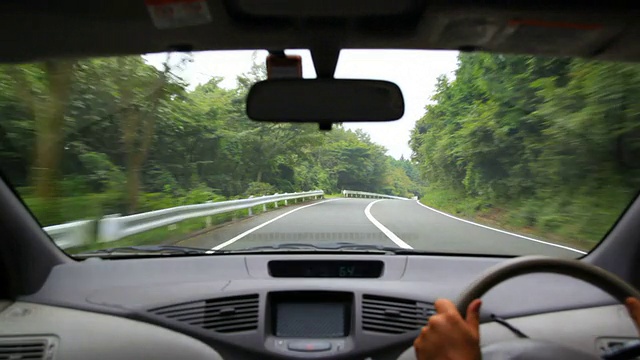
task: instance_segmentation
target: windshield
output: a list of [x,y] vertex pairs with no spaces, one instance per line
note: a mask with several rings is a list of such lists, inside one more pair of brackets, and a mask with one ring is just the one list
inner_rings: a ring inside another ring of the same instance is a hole
[[[0,165],[4,176],[57,245],[72,255],[101,249],[157,245],[230,252],[255,248],[285,251],[311,245],[308,249],[338,249],[342,244],[359,249],[388,247],[435,253],[509,255],[539,254],[577,258],[597,245],[635,197],[640,185],[640,68],[634,65],[560,58],[449,52],[394,50],[342,50],[335,77],[389,80],[399,85],[407,103],[404,117],[397,122],[334,124],[332,131],[320,131],[317,124],[281,124],[253,122],[246,117],[245,98],[252,84],[266,78],[265,51],[226,51],[161,54],[76,60],[53,60],[35,64],[3,65],[0,70]],[[303,77],[316,77],[311,58],[307,50],[292,50],[303,60]]]

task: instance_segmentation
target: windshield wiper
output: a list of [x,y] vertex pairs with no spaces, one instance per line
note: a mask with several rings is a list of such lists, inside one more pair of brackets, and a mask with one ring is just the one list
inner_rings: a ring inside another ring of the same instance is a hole
[[333,243],[314,244],[302,243],[287,243],[259,246],[242,249],[232,250],[213,250],[205,248],[199,248],[170,245],[155,245],[133,246],[118,247],[95,250],[72,255],[80,259],[97,257],[100,258],[121,258],[161,256],[181,256],[204,255],[233,254],[245,254],[271,252],[322,253],[368,253],[392,255],[439,255],[440,253],[380,245],[351,243],[352,242],[337,242]]
[[212,253],[245,253],[290,251],[299,252],[361,252],[402,255],[403,254],[414,254],[423,253],[414,250],[380,245],[362,244],[346,242],[338,242],[336,243],[327,243],[322,245],[302,243],[286,243],[271,245],[259,246],[236,250],[216,250]]
[[128,246],[95,250],[72,255],[77,258],[102,257],[124,257],[147,256],[185,255],[197,255],[210,254],[212,250],[208,249],[171,245],[146,245],[142,246]]

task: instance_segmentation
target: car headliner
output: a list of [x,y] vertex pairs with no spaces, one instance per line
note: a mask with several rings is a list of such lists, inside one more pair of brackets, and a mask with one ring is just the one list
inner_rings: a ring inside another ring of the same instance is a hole
[[[265,49],[274,50],[301,48],[311,49],[317,67],[321,67],[320,76],[330,76],[341,48],[387,48],[420,49],[481,50],[492,52],[582,57],[637,62],[640,58],[640,27],[638,9],[611,8],[612,3],[580,1],[529,1],[525,3],[502,0],[475,1],[469,0],[407,0],[407,9],[401,15],[377,18],[372,16],[354,17],[310,18],[301,16],[256,18],[243,13],[236,5],[238,0],[207,0],[212,22],[202,25],[165,29],[155,28],[144,0],[74,1],[40,1],[8,0],[0,3],[0,40],[5,49],[0,55],[0,62],[28,62],[52,58],[102,56],[185,50]],[[346,0],[342,2],[360,3],[367,9],[387,0]],[[319,2],[292,0],[299,8],[318,6]],[[281,3],[286,0],[254,2],[269,11],[269,3]],[[324,4],[337,4],[341,2],[333,0]]]

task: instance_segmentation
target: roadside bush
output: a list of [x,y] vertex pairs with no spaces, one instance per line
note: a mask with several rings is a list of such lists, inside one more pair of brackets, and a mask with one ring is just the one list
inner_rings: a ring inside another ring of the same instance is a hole
[[267,183],[259,182],[251,182],[248,187],[244,194],[246,197],[251,196],[256,196],[269,195],[273,194],[277,192],[276,188],[272,185]]

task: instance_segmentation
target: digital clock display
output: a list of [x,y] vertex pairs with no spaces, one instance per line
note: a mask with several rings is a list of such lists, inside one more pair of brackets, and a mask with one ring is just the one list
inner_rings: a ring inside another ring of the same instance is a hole
[[354,275],[358,274],[356,265],[344,265],[338,267],[338,276],[341,277],[354,277]]
[[269,262],[269,271],[271,276],[276,277],[303,278],[376,278],[381,277],[384,265],[382,261],[356,260],[293,260],[274,260]]

